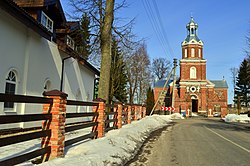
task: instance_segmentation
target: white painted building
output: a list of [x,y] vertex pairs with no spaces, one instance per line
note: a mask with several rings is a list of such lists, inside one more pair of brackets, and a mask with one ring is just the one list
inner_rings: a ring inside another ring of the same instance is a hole
[[[19,6],[10,0],[1,0],[0,5],[0,80],[0,93],[12,93],[24,95],[41,96],[44,91],[55,89],[60,89],[62,66],[62,58],[72,57],[65,60],[63,85],[62,91],[68,94],[68,99],[88,101],[93,101],[94,83],[95,76],[100,72],[84,59],[79,56],[74,50],[75,46],[68,42],[66,38],[70,36],[70,31],[72,28],[68,26],[59,0],[51,1],[48,5],[46,0],[42,1],[37,1],[37,3],[43,3],[43,7],[31,9],[25,8],[25,1],[17,0],[16,2]],[[42,105],[24,104],[0,103],[0,115],[30,114],[41,113],[41,109]],[[27,122],[28,126],[22,124],[16,127],[31,127]],[[71,111],[79,111],[79,108],[72,108]],[[31,14],[35,11],[41,15],[37,15]],[[39,21],[43,19],[45,15],[45,22]],[[48,8],[55,11],[46,11]],[[44,13],[50,13],[47,15]]]

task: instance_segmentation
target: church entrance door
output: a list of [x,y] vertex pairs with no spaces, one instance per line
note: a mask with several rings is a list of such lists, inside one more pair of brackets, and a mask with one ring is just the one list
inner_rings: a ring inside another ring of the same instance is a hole
[[192,99],[192,112],[198,112],[198,99]]

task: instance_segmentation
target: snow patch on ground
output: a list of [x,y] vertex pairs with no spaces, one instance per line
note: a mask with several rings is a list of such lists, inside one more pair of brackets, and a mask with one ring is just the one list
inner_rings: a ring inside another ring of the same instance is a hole
[[192,111],[192,116],[195,117],[200,116],[196,113],[193,113]]
[[228,114],[222,119],[226,122],[235,122],[246,123],[250,123],[250,119],[247,114],[235,115],[237,114]]
[[42,164],[40,165],[47,166],[55,166],[60,165],[73,166],[78,165],[85,166],[92,166],[115,165],[122,165],[124,164],[134,157],[145,140],[149,135],[153,131],[160,128],[165,126],[171,122],[171,119],[181,119],[183,118],[180,114],[176,113],[171,115],[158,115],[148,116],[138,121],[134,121],[130,124],[124,125],[121,129],[109,131],[103,138],[98,139],[83,143],[69,149],[68,150],[64,158],[58,158]]
[[171,119],[185,119],[182,114],[178,113],[175,113],[170,115],[171,117]]

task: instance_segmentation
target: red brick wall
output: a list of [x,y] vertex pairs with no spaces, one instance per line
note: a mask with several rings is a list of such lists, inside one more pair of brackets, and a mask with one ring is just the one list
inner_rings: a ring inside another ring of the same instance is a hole
[[[181,62],[180,65],[180,77],[181,81],[186,80],[206,80],[206,62],[191,62],[193,63],[187,62]],[[191,67],[195,67],[196,69],[196,79],[190,79],[190,69]]]
[[204,58],[203,57],[203,47],[201,45],[197,44],[188,44],[190,45],[186,45],[182,47],[182,59],[185,59],[185,49],[187,49],[187,58],[192,58],[191,55],[191,49],[194,48],[195,50],[195,57],[198,58],[200,57],[198,57],[199,53],[199,49],[201,50],[201,54],[200,59]]

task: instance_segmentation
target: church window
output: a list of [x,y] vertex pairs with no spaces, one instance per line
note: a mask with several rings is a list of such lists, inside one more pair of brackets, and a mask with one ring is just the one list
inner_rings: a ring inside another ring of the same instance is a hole
[[199,53],[198,54],[200,59],[201,55],[201,49],[199,49]]
[[[16,75],[14,71],[10,71],[8,74],[6,81],[5,88],[5,94],[15,94],[16,88],[16,83],[17,79]],[[13,109],[14,107],[14,102],[4,102],[4,108],[9,109]]]
[[195,79],[196,77],[196,68],[195,67],[191,67],[190,70],[190,79]]
[[46,80],[44,86],[44,91],[48,91],[51,90],[51,81],[50,80]]
[[186,48],[184,54],[185,58],[187,58],[187,50]]
[[193,48],[191,48],[191,57],[195,57],[195,49]]

